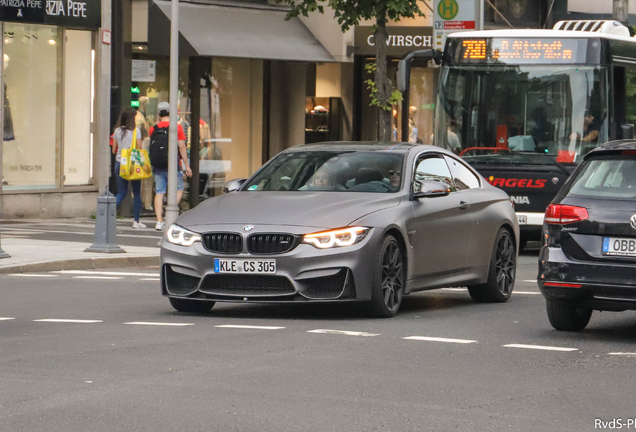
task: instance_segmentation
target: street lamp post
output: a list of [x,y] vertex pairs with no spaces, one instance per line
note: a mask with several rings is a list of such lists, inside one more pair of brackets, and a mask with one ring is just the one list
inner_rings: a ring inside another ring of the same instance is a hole
[[178,153],[178,125],[177,121],[178,107],[178,83],[179,61],[178,45],[179,29],[178,23],[179,9],[179,0],[171,0],[171,28],[170,51],[170,83],[169,102],[170,106],[169,121],[169,141],[167,202],[165,222],[165,229],[175,222],[178,216],[177,187]]
[[[4,65],[4,35],[0,41],[0,54],[1,64],[2,70],[0,74],[0,93],[1,97],[0,116],[0,133],[3,133],[4,129]],[[2,186],[2,146],[0,141],[0,210],[1,208],[1,202],[2,196],[1,192]],[[11,256],[4,252],[1,247],[1,242],[0,244],[0,259],[4,258],[8,258]],[[3,36],[4,34],[3,28],[4,23],[0,21],[0,29]],[[1,239],[1,228],[0,230],[0,241]]]

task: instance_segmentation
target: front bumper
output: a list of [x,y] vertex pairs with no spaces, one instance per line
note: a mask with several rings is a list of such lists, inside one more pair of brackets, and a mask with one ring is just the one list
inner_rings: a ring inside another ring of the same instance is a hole
[[538,285],[544,297],[549,300],[563,302],[577,307],[611,311],[636,310],[636,266],[628,263],[606,263],[594,261],[581,261],[572,259],[565,255],[560,248],[553,248],[544,246],[541,250],[539,260]]
[[[163,296],[203,300],[234,302],[263,302],[270,303],[293,302],[357,301],[370,299],[374,270],[373,265],[381,233],[373,228],[361,242],[352,246],[321,250],[307,244],[300,244],[290,251],[282,254],[249,254],[244,246],[241,254],[226,254],[209,252],[200,241],[188,247],[171,244],[163,238],[161,249],[161,283]],[[276,259],[277,274],[250,274],[214,273],[214,258],[229,259]],[[290,227],[269,227],[269,232],[290,232]]]

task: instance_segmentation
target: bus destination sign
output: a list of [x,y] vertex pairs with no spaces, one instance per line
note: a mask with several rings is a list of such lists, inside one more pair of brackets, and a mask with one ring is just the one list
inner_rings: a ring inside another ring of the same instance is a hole
[[455,58],[461,63],[490,63],[519,64],[544,64],[549,63],[564,64],[585,63],[586,57],[586,39],[567,39],[509,38],[490,38],[488,39],[461,39],[461,44],[458,45],[459,55]]

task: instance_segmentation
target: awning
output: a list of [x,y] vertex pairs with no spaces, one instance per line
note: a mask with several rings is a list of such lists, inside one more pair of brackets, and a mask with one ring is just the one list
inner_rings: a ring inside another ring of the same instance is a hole
[[[287,11],[278,9],[223,6],[201,3],[179,2],[179,28],[181,35],[180,47],[181,55],[193,55],[248,58],[276,60],[320,62],[334,62],[333,58],[301,21],[298,17],[285,21]],[[150,4],[149,17],[149,52],[156,54],[169,54],[169,27],[160,24],[171,16],[171,1],[156,0]]]

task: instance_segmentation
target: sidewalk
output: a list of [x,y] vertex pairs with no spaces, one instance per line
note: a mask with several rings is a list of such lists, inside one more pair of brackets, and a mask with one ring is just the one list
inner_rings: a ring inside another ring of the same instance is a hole
[[[77,241],[77,237],[73,237],[62,234],[62,239],[48,240],[29,238],[21,238],[18,233],[11,233],[2,229],[1,249],[11,257],[0,259],[0,274],[10,273],[97,269],[110,268],[155,266],[160,265],[159,252],[159,247],[120,245],[127,253],[98,253],[84,252],[84,250],[92,245],[93,238],[86,236],[86,241]],[[1,224],[0,230],[8,225]]]

